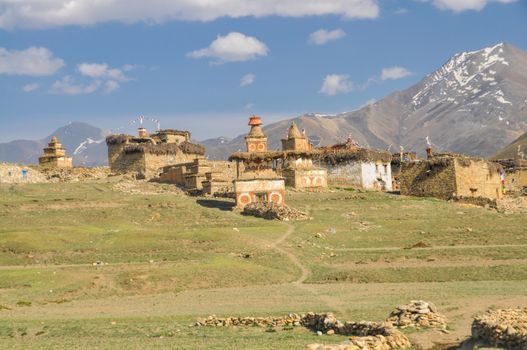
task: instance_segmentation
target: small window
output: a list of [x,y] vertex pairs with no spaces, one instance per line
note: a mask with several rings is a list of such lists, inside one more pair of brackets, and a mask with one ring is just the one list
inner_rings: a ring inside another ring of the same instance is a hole
[[267,193],[255,193],[255,199],[256,203],[267,203],[268,201],[267,197]]

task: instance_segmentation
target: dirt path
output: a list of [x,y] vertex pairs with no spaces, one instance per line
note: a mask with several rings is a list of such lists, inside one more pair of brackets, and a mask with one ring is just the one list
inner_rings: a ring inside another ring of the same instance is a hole
[[[285,256],[296,266],[300,269],[301,273],[299,277],[291,283],[295,286],[310,294],[331,309],[338,312],[343,312],[336,298],[331,296],[320,293],[313,285],[304,283],[311,273],[308,267],[304,264],[301,261],[295,254],[280,246],[283,243],[296,231],[294,225],[287,223],[287,231],[279,238],[270,245],[269,248],[273,249]],[[305,211],[309,213],[309,208]]]
[[279,245],[285,241],[295,232],[295,227],[291,224],[287,224],[287,230],[284,235],[282,235],[279,239],[272,243],[269,247],[288,257],[291,262],[300,269],[301,275],[294,281],[291,283],[297,284],[301,284],[306,281],[310,274],[310,270],[302,263],[296,255],[281,247]]
[[[454,250],[465,249],[474,249],[483,248],[487,249],[500,248],[523,247],[527,247],[527,244],[505,244],[503,245],[457,245],[439,246],[435,246],[419,248],[412,248],[410,249],[419,250],[446,250],[450,249]],[[404,247],[374,247],[370,248],[331,248],[331,250],[338,251],[355,251],[359,252],[380,251],[390,251],[405,250],[409,250],[410,248]]]

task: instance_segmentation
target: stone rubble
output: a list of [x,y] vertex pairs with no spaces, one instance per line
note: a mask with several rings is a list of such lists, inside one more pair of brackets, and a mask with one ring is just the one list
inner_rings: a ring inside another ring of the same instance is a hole
[[447,325],[447,317],[438,312],[436,307],[433,303],[420,300],[412,300],[410,304],[398,306],[395,310],[391,312],[386,322],[391,324],[396,327],[402,329],[410,327],[417,328],[433,328],[446,329]]
[[245,206],[241,214],[248,215],[264,218],[264,219],[271,220],[291,221],[294,220],[308,220],[309,218],[308,214],[298,210],[285,205],[268,204],[258,203],[252,203]]
[[[30,183],[47,183],[48,181],[47,177],[35,167],[21,166],[21,165],[6,163],[0,163],[0,184],[7,184]],[[26,175],[24,178],[22,172],[24,170],[26,171]]]
[[483,314],[476,317],[472,324],[472,337],[477,340],[482,340],[491,346],[504,348],[514,350],[527,350],[527,306],[526,308],[490,310]]
[[61,168],[43,169],[42,171],[46,176],[50,182],[82,182],[87,181],[107,179],[110,174],[110,169],[107,167],[96,167],[90,168],[78,167],[73,168]]
[[126,193],[138,195],[158,195],[169,194],[182,196],[185,195],[185,192],[174,185],[166,184],[162,184],[153,182],[149,182],[144,180],[135,180],[137,181],[130,180],[128,181],[124,180],[117,183],[113,186],[113,190]]
[[389,324],[383,324],[363,321],[359,322],[341,322],[331,313],[316,313],[310,312],[306,314],[292,314],[282,317],[233,317],[219,318],[214,315],[198,320],[194,326],[230,327],[239,326],[253,326],[270,328],[279,327],[305,327],[320,335],[324,334],[329,335],[337,334],[351,337],[345,344],[331,345],[312,344],[307,346],[307,349],[340,350],[357,350],[376,349],[380,350],[399,349],[409,348],[411,344],[407,337],[402,333]]

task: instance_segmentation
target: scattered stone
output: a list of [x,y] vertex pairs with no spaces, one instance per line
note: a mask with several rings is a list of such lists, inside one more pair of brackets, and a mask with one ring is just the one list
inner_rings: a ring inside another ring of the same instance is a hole
[[476,317],[472,324],[472,337],[477,340],[481,340],[485,342],[490,346],[504,348],[514,350],[523,350],[527,349],[527,306],[526,308],[489,310],[482,315]]
[[433,303],[420,300],[412,300],[410,304],[398,306],[395,310],[391,312],[386,322],[387,322],[398,328],[404,329],[405,328],[431,328],[446,329],[447,323],[447,317],[438,312],[436,307]]
[[289,207],[286,205],[282,205],[258,203],[252,203],[245,206],[243,210],[242,214],[247,215],[263,218],[269,220],[275,220],[275,219],[283,221],[300,220],[306,220],[310,217],[305,213],[296,209]]
[[109,167],[95,167],[91,168],[79,167],[73,168],[60,168],[42,169],[42,171],[50,182],[81,182],[98,180],[107,179],[110,174],[110,170]]
[[158,195],[169,194],[183,196],[185,192],[174,185],[151,182],[149,182],[142,180],[124,180],[115,184],[112,188],[116,191],[132,194],[139,195]]

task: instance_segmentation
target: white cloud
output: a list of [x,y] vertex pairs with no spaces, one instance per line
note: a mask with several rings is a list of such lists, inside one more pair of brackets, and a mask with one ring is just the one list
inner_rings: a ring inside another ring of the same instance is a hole
[[[125,81],[129,79],[123,74],[122,70],[115,68],[110,68],[107,64],[89,63],[82,63],[76,66],[81,75],[93,78],[107,78],[116,80],[121,81]],[[130,65],[126,65],[127,68]]]
[[403,78],[415,74],[405,68],[396,66],[394,67],[386,68],[382,69],[381,76],[381,80],[395,80]]
[[25,92],[32,92],[38,90],[40,87],[41,86],[37,83],[31,83],[23,86],[22,89]]
[[497,2],[505,4],[510,3],[516,2],[518,0],[433,0],[433,4],[437,7],[444,10],[450,10],[457,13],[468,10],[474,10],[478,11],[483,9],[486,5],[492,2]]
[[47,76],[55,74],[58,70],[64,66],[64,62],[62,59],[54,57],[53,53],[48,49],[43,47],[31,47],[27,49],[19,51],[14,50],[10,50],[0,47],[0,74],[15,75],[42,76]]
[[86,94],[90,94],[98,90],[101,85],[101,81],[96,80],[88,84],[81,84],[75,83],[74,79],[70,76],[66,76],[59,80],[54,82],[50,90],[51,93],[58,94],[75,95]]
[[269,50],[265,44],[254,37],[248,36],[238,32],[232,32],[224,36],[219,35],[208,47],[188,53],[187,56],[198,59],[198,58],[209,57],[217,59],[216,63],[235,62],[252,60],[260,56],[266,56]]
[[395,10],[394,14],[398,15],[402,15],[407,13],[409,12],[408,9],[404,8],[397,8],[399,9]]
[[104,92],[109,94],[115,91],[120,88],[120,84],[117,81],[111,80],[107,81],[106,81],[104,85]]
[[324,29],[320,29],[310,34],[309,38],[309,42],[310,42],[316,45],[322,45],[328,43],[326,42],[334,41],[338,40],[346,36],[346,33],[341,29],[337,29],[329,31]]
[[71,25],[92,25],[105,22],[115,21],[127,23],[143,22],[158,23],[170,20],[210,21],[223,17],[237,18],[250,16],[255,17],[275,16],[292,17],[335,15],[350,19],[357,18],[378,18],[380,10],[376,0],[223,0],[219,1],[203,0],[106,0],[102,1],[84,0],[69,1],[59,0],[20,0],[16,1],[1,1],[0,12],[0,28],[42,28]]
[[339,93],[347,93],[353,90],[353,84],[348,75],[331,74],[326,76],[324,80],[321,88],[318,92],[324,94],[331,96],[333,96]]
[[250,73],[248,73],[241,78],[240,82],[240,86],[245,87],[243,86],[248,86],[254,83],[256,77],[254,74]]

